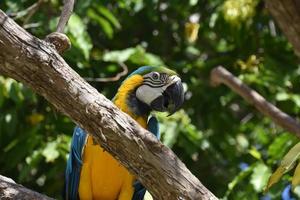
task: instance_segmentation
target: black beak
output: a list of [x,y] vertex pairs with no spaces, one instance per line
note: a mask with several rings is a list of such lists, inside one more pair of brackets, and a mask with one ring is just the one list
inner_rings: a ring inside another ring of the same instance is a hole
[[178,81],[169,86],[164,92],[162,96],[160,96],[154,100],[151,104],[151,108],[154,110],[162,112],[167,111],[171,114],[168,115],[171,115],[181,108],[182,105],[184,101],[184,91],[183,86],[180,80],[178,80]]

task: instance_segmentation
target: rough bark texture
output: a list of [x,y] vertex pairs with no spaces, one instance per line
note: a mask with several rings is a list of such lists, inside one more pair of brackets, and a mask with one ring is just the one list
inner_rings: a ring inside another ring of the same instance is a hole
[[300,1],[298,0],[265,0],[266,6],[285,35],[294,48],[294,50],[297,56],[300,56]]
[[10,19],[0,9],[0,73],[25,83],[39,94],[43,96],[59,110],[71,118],[95,138],[103,148],[109,152],[136,176],[146,187],[154,197],[156,199],[200,199],[217,199],[214,195],[202,185],[199,181],[176,156],[172,151],[156,139],[152,134],[141,127],[127,115],[121,111],[95,89],[82,79],[76,72],[72,70],[58,53],[47,43],[32,36]]
[[11,179],[0,175],[0,199],[3,200],[17,199],[28,200],[51,200],[53,199],[46,196],[33,191],[26,188],[21,185],[17,184]]
[[232,74],[223,67],[220,66],[213,69],[211,73],[211,81],[213,86],[217,86],[222,83],[226,85],[234,91],[240,95],[248,102],[256,107],[260,112],[269,117],[277,124],[285,129],[290,132],[295,134],[296,136],[300,137],[300,123],[290,116],[279,109],[268,101],[258,93],[250,88],[246,85],[239,79]]

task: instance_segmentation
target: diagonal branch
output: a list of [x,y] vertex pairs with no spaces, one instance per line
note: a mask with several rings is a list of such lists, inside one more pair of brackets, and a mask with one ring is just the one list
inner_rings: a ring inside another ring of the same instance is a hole
[[0,199],[7,199],[5,200],[13,199],[32,200],[53,200],[53,199],[46,196],[33,191],[26,188],[21,185],[17,184],[11,179],[0,175]]
[[213,86],[217,86],[223,83],[224,84],[240,95],[249,103],[255,106],[260,112],[269,117],[276,123],[288,131],[295,134],[296,136],[300,137],[300,123],[290,116],[282,111],[278,108],[269,102],[263,97],[258,93],[250,88],[246,85],[239,79],[232,74],[223,67],[220,66],[215,68],[211,72],[211,81]]
[[213,200],[218,199],[208,190],[201,183],[186,167],[169,148],[165,146],[159,141],[151,133],[144,129],[126,114],[122,112],[106,98],[84,80],[71,68],[68,65],[58,53],[45,42],[31,35],[9,18],[0,9],[0,49],[5,49],[5,51],[0,51],[0,73],[13,78],[22,82],[43,96],[59,110],[67,115],[92,135],[101,146],[115,157],[123,165],[141,181],[154,197],[156,199],[206,200],[210,199]]

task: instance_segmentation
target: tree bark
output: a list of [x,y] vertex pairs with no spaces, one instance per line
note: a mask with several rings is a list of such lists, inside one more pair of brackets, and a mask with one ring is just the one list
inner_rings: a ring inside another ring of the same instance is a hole
[[269,117],[277,124],[288,131],[294,134],[298,137],[300,137],[300,123],[290,116],[282,111],[278,108],[269,102],[263,97],[258,93],[254,90],[250,88],[239,79],[232,74],[223,67],[221,66],[214,68],[211,72],[211,82],[213,86],[217,86],[223,83],[241,96],[249,103],[255,106],[260,112]]
[[53,200],[53,199],[46,196],[38,193],[34,191],[30,190],[26,188],[21,185],[15,183],[13,180],[6,177],[0,175],[0,199],[7,200],[13,199],[32,200]]
[[31,35],[19,26],[3,12],[0,9],[0,73],[13,78],[29,86],[39,94],[43,96],[59,110],[71,118],[95,138],[100,145],[118,160],[145,185],[155,199],[217,199],[211,192],[204,187],[201,183],[186,167],[169,148],[165,146],[159,141],[149,132],[140,126],[126,114],[122,112],[107,99],[85,81],[73,70],[68,65],[58,53],[52,48],[50,44]]
[[300,1],[296,0],[265,0],[266,6],[277,23],[289,41],[293,46],[295,52],[298,57],[300,57]]

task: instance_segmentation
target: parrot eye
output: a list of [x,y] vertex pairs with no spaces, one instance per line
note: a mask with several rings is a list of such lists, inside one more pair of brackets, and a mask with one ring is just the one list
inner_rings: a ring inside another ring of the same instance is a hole
[[153,80],[158,80],[160,75],[158,72],[153,72],[152,77]]

